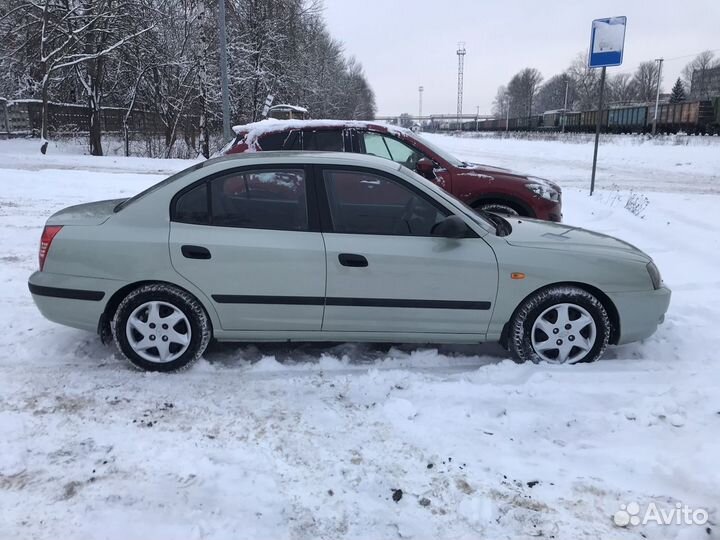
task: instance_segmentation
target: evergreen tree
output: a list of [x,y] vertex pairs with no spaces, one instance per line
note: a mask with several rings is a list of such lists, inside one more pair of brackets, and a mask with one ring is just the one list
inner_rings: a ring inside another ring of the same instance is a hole
[[684,85],[681,79],[682,78],[678,78],[675,84],[672,89],[671,93],[670,102],[673,103],[677,103],[682,102],[686,100],[686,95]]

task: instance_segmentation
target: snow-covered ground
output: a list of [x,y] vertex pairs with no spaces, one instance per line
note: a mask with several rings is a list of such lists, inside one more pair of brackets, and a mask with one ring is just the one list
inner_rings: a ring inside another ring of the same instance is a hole
[[[0,539],[224,539],[541,538],[653,538],[720,539],[720,358],[720,243],[717,210],[720,204],[720,153],[714,145],[691,147],[620,144],[601,146],[597,194],[587,197],[591,144],[432,137],[466,160],[507,166],[556,179],[565,187],[565,221],[619,236],[652,254],[674,294],[665,325],[647,342],[610,348],[602,362],[579,366],[516,365],[497,345],[454,347],[387,345],[215,345],[193,369],[175,375],[145,374],[133,370],[93,335],[52,324],[38,315],[25,284],[37,264],[37,245],[44,219],[56,210],[72,203],[131,195],[189,162],[63,155],[35,156],[36,143],[0,140],[0,474]],[[667,512],[681,503],[710,512],[710,522],[701,526],[614,526],[613,514],[634,501],[643,512],[651,502]]]

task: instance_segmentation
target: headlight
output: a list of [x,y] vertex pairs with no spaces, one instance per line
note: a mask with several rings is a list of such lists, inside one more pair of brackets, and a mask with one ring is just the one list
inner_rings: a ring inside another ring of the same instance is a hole
[[538,196],[547,200],[558,202],[560,201],[560,192],[556,189],[550,185],[545,183],[532,183],[528,184],[525,184],[525,187],[534,193]]
[[651,260],[646,267],[651,279],[654,289],[659,289],[662,285],[662,280],[661,275],[658,269],[655,264]]

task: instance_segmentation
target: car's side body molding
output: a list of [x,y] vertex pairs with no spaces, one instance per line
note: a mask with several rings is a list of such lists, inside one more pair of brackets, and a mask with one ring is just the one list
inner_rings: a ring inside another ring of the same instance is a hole
[[59,298],[93,301],[99,301],[103,299],[105,295],[105,293],[101,291],[97,291],[77,289],[73,289],[54,287],[42,286],[29,283],[28,286],[31,293],[35,295]]
[[308,297],[302,296],[271,296],[214,294],[212,297],[214,301],[224,304],[270,304],[275,305],[279,304],[292,305],[318,305],[368,307],[408,308],[447,309],[487,310],[491,309],[491,301],[468,301],[409,299],[377,298]]

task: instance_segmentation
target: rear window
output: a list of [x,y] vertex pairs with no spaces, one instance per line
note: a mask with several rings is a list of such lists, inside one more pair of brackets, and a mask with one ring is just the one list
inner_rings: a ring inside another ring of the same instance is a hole
[[201,162],[175,174],[128,199],[119,203],[114,209],[115,214],[136,201],[153,192],[173,182],[198,169],[203,167],[206,162]]

